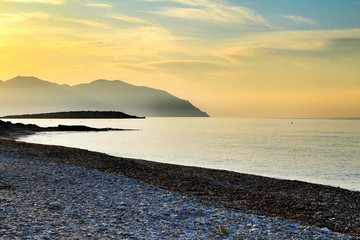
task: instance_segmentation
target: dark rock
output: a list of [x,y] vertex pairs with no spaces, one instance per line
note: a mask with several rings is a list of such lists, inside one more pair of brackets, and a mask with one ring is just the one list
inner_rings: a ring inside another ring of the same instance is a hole
[[105,119],[122,119],[126,118],[127,119],[132,119],[143,118],[145,117],[140,117],[127,114],[122,112],[112,111],[71,111],[67,112],[58,112],[46,113],[34,114],[14,115],[10,115],[2,117],[3,118],[18,119]]
[[7,122],[0,120],[0,137],[3,137],[12,139],[17,138],[13,136],[21,135],[25,135],[32,134],[38,132],[47,132],[70,131],[122,131],[127,129],[107,128],[94,128],[82,125],[74,125],[70,126],[66,125],[59,125],[56,127],[40,127],[34,124],[30,124],[16,123],[14,124],[8,121]]

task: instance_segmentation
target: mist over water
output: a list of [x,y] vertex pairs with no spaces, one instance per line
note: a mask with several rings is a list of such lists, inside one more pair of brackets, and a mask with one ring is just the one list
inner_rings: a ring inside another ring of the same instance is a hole
[[10,120],[14,122],[33,123],[43,126],[54,126],[59,124],[72,125],[85,125],[93,127],[109,127],[118,128],[137,129],[139,131],[67,133],[41,133],[21,138],[20,141],[75,147],[97,151],[117,156],[136,158],[169,163],[227,170],[286,179],[291,179],[342,187],[353,190],[360,190],[360,120],[322,119],[252,119],[230,118],[146,118],[148,119],[120,120],[109,119],[89,120],[58,120],[54,119],[48,120],[33,119],[29,120]]

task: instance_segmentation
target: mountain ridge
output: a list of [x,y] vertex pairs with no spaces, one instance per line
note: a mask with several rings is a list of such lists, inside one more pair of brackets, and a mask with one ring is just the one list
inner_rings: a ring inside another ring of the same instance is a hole
[[198,108],[188,101],[175,96],[164,90],[141,86],[132,85],[121,80],[114,80],[98,79],[88,83],[83,83],[71,86],[64,84],[59,84],[37,78],[30,76],[18,76],[6,81],[0,82],[0,101],[4,106],[0,111],[0,115],[11,115],[29,113],[33,114],[47,112],[82,111],[119,111],[128,113],[132,115],[155,117],[208,117],[209,115]]
[[60,84],[54,83],[31,76],[17,76],[15,77],[3,82],[7,85],[10,85],[15,86],[23,84],[29,85],[36,84],[45,84],[54,86],[56,85],[61,86]]

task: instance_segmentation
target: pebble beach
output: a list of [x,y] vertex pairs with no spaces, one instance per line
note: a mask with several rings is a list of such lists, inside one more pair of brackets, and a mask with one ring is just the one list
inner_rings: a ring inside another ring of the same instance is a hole
[[[241,206],[236,207],[224,198],[216,197],[216,190],[213,194],[215,198],[198,191],[185,189],[183,184],[158,184],[151,175],[141,180],[139,170],[133,169],[132,174],[121,172],[118,168],[129,169],[134,162],[101,154],[78,149],[22,143],[9,140],[0,140],[0,239],[360,239],[357,228],[359,220],[359,192],[345,191],[345,198],[353,197],[349,200],[355,205],[349,207],[348,228],[338,227],[343,231],[338,231],[330,224],[313,224],[271,213],[265,210],[255,210],[251,207]],[[146,167],[160,169],[155,164],[148,162],[144,165],[140,159],[141,170]],[[116,168],[110,164],[113,160],[119,164]],[[205,170],[198,169],[201,176]],[[197,168],[185,168],[186,172],[190,169],[195,170]]]

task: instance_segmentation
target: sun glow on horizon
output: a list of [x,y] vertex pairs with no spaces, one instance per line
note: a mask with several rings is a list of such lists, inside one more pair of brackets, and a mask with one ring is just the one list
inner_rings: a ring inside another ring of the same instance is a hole
[[73,85],[99,79],[119,79],[135,85],[143,85],[163,89],[181,98],[188,100],[213,116],[278,117],[360,117],[360,28],[359,3],[352,1],[315,1],[306,0],[299,2],[277,0],[271,3],[265,0],[237,2],[226,0],[146,0],[119,2],[115,1],[17,0],[0,0],[0,80],[6,80],[19,75],[33,76],[63,84]]

